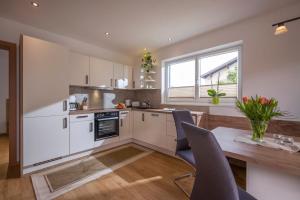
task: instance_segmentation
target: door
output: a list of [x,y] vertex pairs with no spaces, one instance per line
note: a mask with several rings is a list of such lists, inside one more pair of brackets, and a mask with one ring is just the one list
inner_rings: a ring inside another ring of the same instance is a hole
[[130,118],[131,113],[128,111],[121,111],[120,114],[119,128],[120,132],[120,140],[124,140],[132,138],[131,126],[130,122],[131,124],[131,116]]
[[140,140],[146,142],[147,142],[146,133],[147,129],[146,131],[145,113],[140,111],[133,111],[133,135],[134,139]]
[[114,63],[114,87],[117,88],[124,88],[124,65],[116,63]]
[[90,57],[90,84],[91,86],[104,87],[113,87],[113,82],[114,82],[113,78],[114,72],[114,66],[112,62],[101,59]]
[[145,115],[146,126],[145,129],[147,130],[145,134],[147,135],[145,135],[147,142],[153,145],[164,148],[165,147],[165,143],[166,123],[166,115],[162,113],[148,112],[146,112]]
[[133,88],[138,89],[143,88],[144,84],[141,77],[141,68],[139,67],[134,67],[133,70]]
[[133,87],[133,78],[132,80],[133,74],[133,70],[131,66],[129,66],[125,65],[124,68],[124,88],[128,89],[132,89]]
[[70,122],[70,154],[71,154],[83,151],[90,149],[94,147],[94,121],[92,120],[86,120],[88,121],[84,121]]
[[69,155],[69,120],[68,115],[64,116],[56,116],[42,117],[24,118],[23,137],[23,166],[28,166],[37,163],[57,158],[64,156]]
[[69,51],[64,47],[54,43],[27,36],[23,36],[22,50],[23,72],[23,111],[24,117],[31,117],[57,115],[63,115],[68,113],[68,106],[66,106],[69,95],[68,66],[68,61]]
[[84,86],[89,85],[89,56],[84,55],[74,52],[70,52],[69,55],[69,66],[68,64],[69,70],[69,84],[72,85]]

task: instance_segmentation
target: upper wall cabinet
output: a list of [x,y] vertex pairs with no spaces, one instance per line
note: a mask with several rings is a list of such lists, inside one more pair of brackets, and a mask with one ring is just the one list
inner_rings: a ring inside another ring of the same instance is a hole
[[68,66],[68,61],[69,53],[68,49],[60,45],[24,35],[21,39],[21,55],[23,78],[22,84],[23,90],[23,111],[24,117],[46,116],[53,115],[63,115],[69,112],[66,100],[69,96],[69,82],[67,77],[69,73]]
[[133,68],[130,66],[125,65],[124,68],[124,88],[128,89],[132,89],[133,87]]
[[90,57],[90,84],[91,86],[104,87],[113,87],[114,64],[112,62],[96,58],[92,57]]
[[73,52],[70,52],[69,57],[69,84],[71,85],[75,85],[82,86],[89,85],[89,61],[90,57],[88,56]]
[[124,88],[124,65],[122,64],[114,63],[114,87],[117,88]]

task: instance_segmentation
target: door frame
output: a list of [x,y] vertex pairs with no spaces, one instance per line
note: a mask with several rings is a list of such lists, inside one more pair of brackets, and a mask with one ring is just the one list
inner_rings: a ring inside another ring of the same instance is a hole
[[8,128],[9,140],[9,166],[14,168],[15,169],[19,169],[20,167],[20,163],[18,159],[18,147],[17,143],[18,137],[17,126],[18,122],[17,117],[17,102],[18,104],[17,95],[17,45],[14,43],[3,41],[0,40],[0,49],[5,50],[7,50],[9,54],[9,124]]

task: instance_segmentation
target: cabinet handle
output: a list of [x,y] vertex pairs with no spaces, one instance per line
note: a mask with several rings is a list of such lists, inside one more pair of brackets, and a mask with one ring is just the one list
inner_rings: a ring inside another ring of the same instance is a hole
[[118,87],[117,80],[116,78],[115,80],[115,88],[117,88]]
[[121,119],[120,122],[121,127],[123,127],[123,119]]
[[78,119],[83,118],[87,118],[89,116],[87,115],[84,115],[80,116],[75,117]]
[[111,79],[110,82],[110,86],[113,87],[113,79]]
[[63,118],[63,129],[66,129],[68,126],[67,118]]
[[89,78],[87,74],[85,77],[85,82],[87,86],[89,83]]
[[135,81],[132,81],[132,87],[135,88]]
[[89,128],[89,132],[93,132],[93,122],[91,122]]
[[143,112],[142,115],[142,121],[145,121],[145,117]]
[[63,111],[67,111],[67,100],[64,100],[63,103]]
[[160,116],[159,115],[159,114],[152,113],[151,116],[156,117]]

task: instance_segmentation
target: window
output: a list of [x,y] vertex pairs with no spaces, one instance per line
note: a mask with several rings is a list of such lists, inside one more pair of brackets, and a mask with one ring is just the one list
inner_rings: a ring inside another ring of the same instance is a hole
[[164,94],[163,103],[208,103],[212,99],[207,95],[207,90],[214,89],[221,92],[226,93],[226,96],[222,97],[221,103],[233,103],[240,95],[240,81],[241,45],[236,45],[224,48],[220,48],[199,53],[191,56],[183,57],[179,59],[166,61],[165,64],[164,71],[163,92]]

